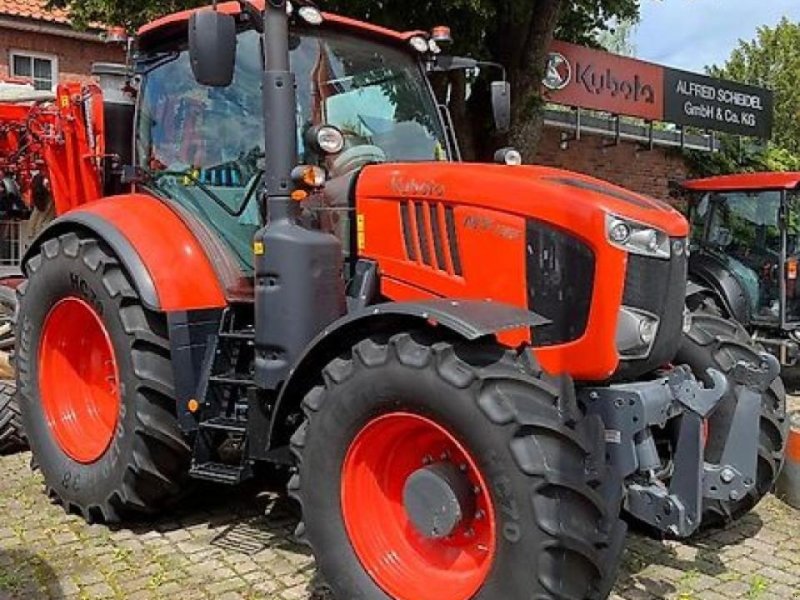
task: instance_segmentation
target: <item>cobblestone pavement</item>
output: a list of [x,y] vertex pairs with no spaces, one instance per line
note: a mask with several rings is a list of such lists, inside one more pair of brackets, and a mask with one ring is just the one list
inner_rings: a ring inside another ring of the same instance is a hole
[[[265,599],[332,600],[316,577],[312,559],[307,550],[290,540],[295,521],[292,505],[272,494],[248,489],[234,493],[213,488],[196,495],[203,500],[195,500],[168,517],[152,522],[140,522],[119,530],[87,525],[76,516],[68,516],[44,496],[40,477],[28,470],[29,454],[0,457],[0,600],[35,599],[97,599],[246,600]],[[800,514],[771,497],[735,526],[686,544],[653,541],[631,535],[613,600],[649,600],[669,598],[680,600],[767,599],[783,600],[800,599]]]

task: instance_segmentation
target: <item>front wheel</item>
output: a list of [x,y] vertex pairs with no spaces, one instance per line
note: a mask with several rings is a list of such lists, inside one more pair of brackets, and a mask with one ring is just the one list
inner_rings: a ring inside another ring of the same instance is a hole
[[571,380],[546,377],[533,363],[530,353],[508,353],[494,345],[431,341],[423,333],[363,341],[323,371],[324,384],[313,389],[302,403],[307,419],[291,440],[300,470],[290,484],[290,493],[301,502],[305,521],[301,529],[314,551],[319,569],[338,597],[363,600],[453,600],[511,598],[548,598],[582,600],[606,597],[613,583],[625,530],[619,518],[621,494],[605,475],[602,424],[597,420],[583,417],[577,409]]

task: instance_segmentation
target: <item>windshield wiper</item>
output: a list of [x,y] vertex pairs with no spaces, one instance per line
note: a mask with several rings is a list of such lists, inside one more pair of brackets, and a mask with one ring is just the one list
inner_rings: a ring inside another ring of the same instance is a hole
[[185,171],[162,171],[155,173],[155,180],[156,184],[161,179],[165,177],[171,177],[189,179],[199,189],[216,204],[231,216],[239,218],[244,210],[236,211],[225,202],[199,178],[197,170],[189,169]]

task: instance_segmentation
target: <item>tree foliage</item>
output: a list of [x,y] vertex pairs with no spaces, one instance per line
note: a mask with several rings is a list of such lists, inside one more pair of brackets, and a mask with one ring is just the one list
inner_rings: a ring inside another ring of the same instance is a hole
[[[554,36],[570,41],[595,44],[597,34],[613,23],[638,18],[639,0],[432,0],[326,0],[318,3],[322,8],[402,30],[420,29],[427,30],[436,25],[449,23],[457,40],[451,51],[500,63],[504,66],[514,87],[514,128],[510,140],[529,156],[535,151],[542,123],[542,105],[540,86],[549,46]],[[159,15],[202,4],[209,4],[208,0],[50,0],[52,6],[68,7],[77,23],[100,22],[125,25],[131,29]],[[486,156],[491,153],[478,140],[493,144],[508,142],[490,136],[490,110],[487,98],[485,80],[470,88],[477,91],[468,103],[464,78],[455,77],[449,84],[461,87],[452,93],[454,118],[468,157]]]
[[722,138],[721,152],[710,156],[704,156],[692,153],[690,159],[695,170],[702,175],[720,174],[744,171],[769,171],[800,170],[800,25],[785,18],[775,28],[763,27],[758,29],[756,38],[750,41],[741,41],[724,65],[711,67],[707,70],[713,76],[771,89],[775,92],[775,117],[773,139],[767,144],[761,144],[726,136]]

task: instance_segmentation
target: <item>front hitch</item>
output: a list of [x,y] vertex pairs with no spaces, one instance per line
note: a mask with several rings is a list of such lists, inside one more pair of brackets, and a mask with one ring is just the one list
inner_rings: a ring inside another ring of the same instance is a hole
[[[707,387],[697,380],[687,366],[678,367],[667,376],[657,380],[581,390],[580,396],[589,414],[598,415],[605,423],[606,454],[610,469],[625,484],[625,509],[635,518],[661,531],[677,537],[690,537],[701,524],[703,500],[739,500],[752,490],[756,480],[762,394],[779,375],[780,365],[772,355],[762,354],[758,366],[739,361],[728,379],[718,370],[708,369],[712,385]],[[719,463],[712,464],[705,461],[704,423],[729,391],[730,383],[736,396],[736,408]],[[677,427],[671,471],[666,477],[657,474],[665,469],[653,434],[654,428],[663,429],[673,420]]]
[[704,472],[704,497],[709,499],[739,501],[752,491],[756,483],[762,396],[780,373],[780,363],[774,356],[764,353],[760,355],[760,365],[751,365],[740,361],[734,368],[732,374],[737,400],[736,408],[725,443],[719,464],[706,464]]

